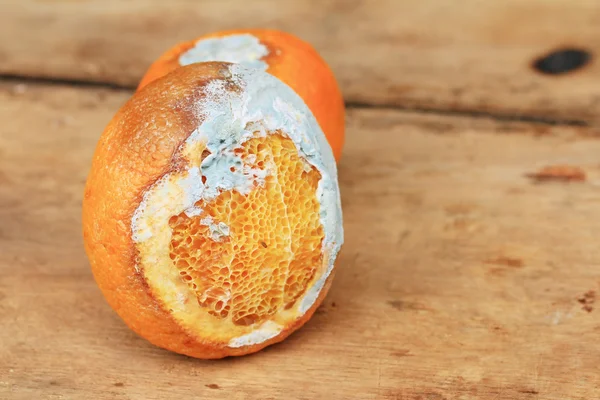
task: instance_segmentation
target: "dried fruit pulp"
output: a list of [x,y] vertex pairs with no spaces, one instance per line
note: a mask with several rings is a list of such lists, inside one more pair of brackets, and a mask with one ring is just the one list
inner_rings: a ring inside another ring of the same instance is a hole
[[[224,192],[211,202],[198,201],[196,207],[205,211],[199,215],[190,217],[183,213],[172,217],[169,222],[173,232],[170,247],[170,258],[201,307],[224,324],[245,326],[264,321],[283,309],[289,309],[304,292],[322,261],[321,248],[324,234],[319,218],[319,204],[315,195],[320,177],[319,172],[300,157],[293,142],[277,133],[263,138],[252,138],[237,151],[245,164],[257,169],[269,171],[263,183],[246,195],[233,191]],[[226,235],[216,235],[210,228],[221,224],[229,229]]]

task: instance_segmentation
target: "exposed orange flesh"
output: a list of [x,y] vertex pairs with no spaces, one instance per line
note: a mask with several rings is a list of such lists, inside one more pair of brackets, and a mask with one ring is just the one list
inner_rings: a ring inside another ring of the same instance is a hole
[[[276,313],[279,309],[291,307],[299,296],[303,294],[309,281],[322,261],[321,248],[323,230],[319,220],[319,206],[315,194],[320,176],[317,170],[300,159],[292,141],[279,135],[271,135],[266,138],[254,138],[245,143],[240,155],[251,167],[271,170],[263,185],[245,196],[237,192],[225,192],[207,205],[203,200],[195,204],[205,212],[190,218],[185,213],[172,217],[170,223],[173,230],[170,256],[183,279],[195,293],[198,303],[216,318],[227,320],[236,325],[249,325],[260,322]],[[208,216],[214,226],[222,222],[228,229],[228,235],[215,237],[208,226],[202,223]],[[252,162],[247,161],[252,156]]]

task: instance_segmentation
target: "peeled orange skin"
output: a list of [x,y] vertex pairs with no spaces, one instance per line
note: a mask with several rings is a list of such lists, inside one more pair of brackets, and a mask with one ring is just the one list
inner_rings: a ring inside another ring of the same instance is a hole
[[308,321],[327,293],[336,270],[330,273],[312,306],[302,315],[288,324],[275,336],[260,343],[237,347],[231,347],[207,337],[199,337],[181,324],[153,291],[145,274],[136,268],[138,254],[132,238],[132,218],[146,191],[169,172],[181,170],[183,162],[177,151],[201,121],[197,113],[192,112],[192,105],[202,97],[201,89],[213,80],[228,80],[228,63],[201,63],[179,68],[141,89],[120,109],[105,130],[97,146],[85,189],[82,214],[84,243],[95,279],[109,304],[132,330],[155,345],[182,354],[199,358],[210,359],[249,354],[284,339]]
[[[138,90],[149,83],[181,66],[179,59],[182,54],[194,47],[196,43],[204,39],[219,38],[235,35],[251,35],[257,38],[268,50],[268,54],[262,59],[268,66],[267,72],[277,77],[291,87],[305,102],[311,110],[319,123],[329,142],[337,162],[341,157],[344,140],[344,117],[345,113],[343,97],[333,73],[327,64],[312,46],[293,35],[278,30],[258,29],[241,29],[216,32],[205,35],[191,41],[178,44],[163,54],[151,65],[138,86]],[[227,60],[213,60],[217,61],[229,61]]]

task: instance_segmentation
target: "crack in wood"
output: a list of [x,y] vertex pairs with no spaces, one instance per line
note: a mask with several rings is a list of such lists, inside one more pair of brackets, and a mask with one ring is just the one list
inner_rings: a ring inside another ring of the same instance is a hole
[[587,121],[579,119],[569,119],[549,118],[540,116],[521,114],[507,114],[476,110],[467,110],[444,108],[409,106],[394,104],[374,104],[350,101],[345,103],[348,108],[377,109],[386,109],[398,111],[403,111],[446,116],[467,117],[481,119],[490,119],[502,122],[517,122],[534,123],[546,125],[558,125],[567,126],[586,127],[591,125]]

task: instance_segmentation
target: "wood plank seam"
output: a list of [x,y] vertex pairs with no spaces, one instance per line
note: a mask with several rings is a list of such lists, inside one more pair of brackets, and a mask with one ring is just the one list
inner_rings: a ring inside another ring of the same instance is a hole
[[426,114],[432,114],[442,116],[450,116],[480,118],[487,118],[502,122],[526,122],[550,125],[560,125],[585,127],[593,125],[584,120],[542,117],[534,116],[523,114],[509,114],[477,110],[456,110],[444,108],[410,106],[383,104],[376,104],[356,102],[346,102],[347,108],[374,109],[382,109],[412,112]]
[[[548,125],[553,125],[587,127],[591,125],[587,121],[579,119],[572,119],[541,117],[522,114],[506,114],[497,112],[440,108],[371,103],[351,101],[347,101],[345,106],[349,109],[375,109],[403,111],[444,116],[449,116],[479,118],[487,118],[501,122],[521,122]],[[12,74],[0,74],[0,82],[20,84],[30,84],[56,86],[65,86],[85,88],[100,88],[122,91],[134,91],[135,87],[116,83],[87,80],[41,77],[36,77]]]

